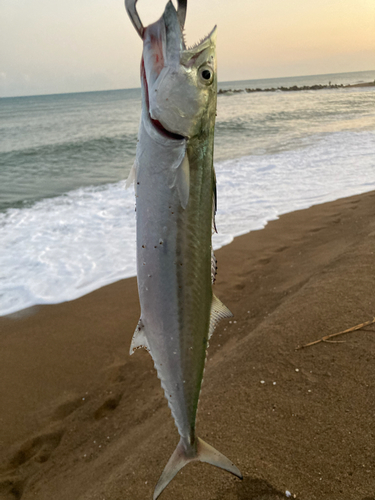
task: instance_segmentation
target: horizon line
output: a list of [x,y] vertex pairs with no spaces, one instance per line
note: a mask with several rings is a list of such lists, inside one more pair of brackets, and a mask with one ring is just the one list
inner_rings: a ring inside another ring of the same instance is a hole
[[[139,90],[142,88],[140,87],[119,88],[113,89],[89,90],[84,91],[56,92],[44,94],[30,94],[14,96],[0,96],[0,99],[7,99],[35,97],[41,97],[65,95],[84,94],[88,93],[111,92],[121,91],[128,90]],[[310,74],[298,75],[294,75],[283,77],[255,78],[244,79],[238,80],[227,80],[218,82],[218,85],[221,85],[229,83],[242,82],[249,81],[272,80],[277,80],[303,77],[324,76],[338,75],[356,73],[363,73],[375,71],[375,69],[367,69],[369,70],[351,71],[346,72],[326,73]]]

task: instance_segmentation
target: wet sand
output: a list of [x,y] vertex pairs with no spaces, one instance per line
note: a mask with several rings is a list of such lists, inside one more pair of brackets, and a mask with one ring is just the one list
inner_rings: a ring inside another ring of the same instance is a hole
[[[160,497],[166,500],[271,500],[285,498],[286,490],[303,500],[375,500],[375,325],[333,339],[338,343],[323,342],[297,351],[296,347],[371,319],[375,316],[375,191],[284,215],[263,229],[235,239],[234,243],[217,251],[218,271],[215,293],[234,313],[233,321],[223,320],[211,340],[198,414],[197,434],[234,461],[245,477],[242,482],[225,472],[203,463],[191,464],[184,468]],[[112,284],[77,300],[57,305],[36,307],[0,319],[0,500],[138,500],[150,498],[155,485],[179,438],[147,351],[138,351],[130,358],[128,354],[131,337],[140,315],[135,278]]]

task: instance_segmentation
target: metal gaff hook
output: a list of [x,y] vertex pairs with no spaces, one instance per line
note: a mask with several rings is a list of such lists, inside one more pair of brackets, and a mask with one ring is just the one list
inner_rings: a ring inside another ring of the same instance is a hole
[[[144,28],[137,12],[136,7],[137,0],[125,0],[125,7],[129,16],[131,21],[140,37],[143,39]],[[179,22],[182,30],[184,27],[186,16],[187,0],[178,0],[178,6],[177,13]]]

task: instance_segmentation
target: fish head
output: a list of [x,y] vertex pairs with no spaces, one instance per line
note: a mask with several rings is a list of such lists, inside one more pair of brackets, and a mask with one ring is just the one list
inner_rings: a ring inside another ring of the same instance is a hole
[[143,89],[148,113],[152,123],[160,132],[173,138],[190,138],[209,131],[214,127],[216,112],[217,76],[216,71],[216,25],[209,35],[191,48],[186,47],[184,38],[177,11],[171,1],[169,1],[161,18],[156,22],[146,27],[143,32],[143,55],[141,68]]

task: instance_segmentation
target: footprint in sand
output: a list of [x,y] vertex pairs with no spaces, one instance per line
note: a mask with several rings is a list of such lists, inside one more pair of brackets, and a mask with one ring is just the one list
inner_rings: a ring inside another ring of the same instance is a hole
[[350,202],[350,205],[353,205],[349,207],[353,210],[354,210],[358,208],[358,205],[360,200],[354,200]]
[[237,290],[243,290],[245,288],[245,284],[243,283],[239,283],[235,285],[234,284],[234,288]]
[[264,257],[264,258],[259,259],[259,263],[264,264],[268,264],[271,260],[272,259],[268,257]]
[[282,246],[278,248],[275,251],[275,252],[280,253],[284,251],[290,247],[288,246]]
[[58,406],[53,413],[52,418],[55,420],[61,420],[65,418],[75,411],[78,408],[82,406],[87,398],[83,398],[79,396],[79,397],[72,398],[69,400],[67,400]]
[[98,420],[106,416],[110,413],[114,411],[118,406],[122,397],[122,393],[120,393],[116,395],[113,395],[107,399],[105,401],[96,411],[94,414],[94,418]]
[[22,496],[24,489],[24,481],[17,477],[8,477],[0,479],[0,500],[20,500]]
[[43,463],[47,461],[52,453],[60,443],[64,432],[63,428],[57,430],[43,433],[32,438],[26,441],[11,458],[9,462],[9,470],[15,469],[31,460],[35,462]]

